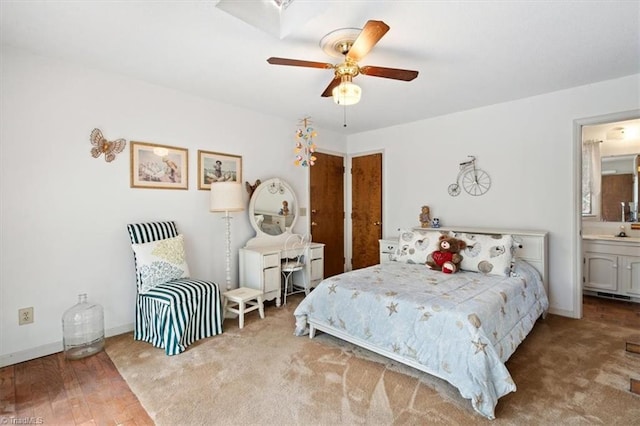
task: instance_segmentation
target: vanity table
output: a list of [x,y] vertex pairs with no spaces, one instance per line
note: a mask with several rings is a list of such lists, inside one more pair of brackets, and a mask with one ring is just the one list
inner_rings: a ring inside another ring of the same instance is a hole
[[[292,235],[291,230],[297,221],[298,203],[295,194],[290,186],[280,179],[274,178],[261,183],[254,192],[251,198],[248,211],[250,221],[256,233],[255,237],[249,240],[245,246],[239,250],[239,277],[241,286],[256,289],[263,292],[265,301],[276,299],[276,306],[281,306],[281,263],[285,256],[285,244]],[[324,244],[311,242],[304,254],[306,268],[293,274],[293,282],[302,288],[304,283],[309,283],[310,288],[315,287],[324,277]],[[287,201],[289,213],[284,216],[281,211],[283,201]]]

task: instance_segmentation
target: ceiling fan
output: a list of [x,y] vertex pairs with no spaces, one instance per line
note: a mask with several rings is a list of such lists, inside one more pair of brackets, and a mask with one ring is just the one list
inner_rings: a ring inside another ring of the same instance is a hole
[[346,28],[333,31],[322,38],[320,44],[324,51],[333,56],[343,58],[343,62],[337,64],[273,57],[268,58],[267,62],[271,64],[327,69],[334,69],[334,78],[320,96],[325,97],[333,96],[334,102],[340,105],[353,105],[360,101],[361,93],[360,87],[353,83],[352,79],[360,74],[405,81],[410,81],[418,77],[418,71],[374,66],[359,66],[358,63],[379,41],[388,31],[390,27],[382,21],[369,20],[361,30],[356,28]]

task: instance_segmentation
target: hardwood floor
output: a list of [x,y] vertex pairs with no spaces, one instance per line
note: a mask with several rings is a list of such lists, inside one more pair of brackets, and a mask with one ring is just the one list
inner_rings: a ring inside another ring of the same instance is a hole
[[635,328],[636,330],[640,330],[640,303],[631,302],[620,300],[615,300],[605,299],[593,296],[585,296],[583,298],[583,318],[601,321],[618,325]]
[[0,369],[0,424],[88,425],[153,425],[153,422],[117,370],[105,351],[93,356],[75,361],[66,360],[63,353],[59,353],[17,364]]
[[[66,360],[62,352],[6,367],[0,369],[0,424],[93,425],[154,425],[152,421],[113,364],[107,354],[103,351],[91,357],[75,361]],[[585,296],[583,307],[583,318],[612,323],[640,329],[640,304],[622,301]]]

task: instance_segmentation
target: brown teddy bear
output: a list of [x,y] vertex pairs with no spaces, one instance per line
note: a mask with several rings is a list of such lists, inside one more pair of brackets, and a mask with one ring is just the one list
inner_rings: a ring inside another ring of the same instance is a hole
[[434,251],[428,255],[426,262],[426,266],[434,270],[440,270],[445,273],[456,273],[459,269],[459,265],[463,257],[458,253],[467,247],[466,243],[462,240],[450,237],[446,235],[440,236],[438,245],[439,249]]

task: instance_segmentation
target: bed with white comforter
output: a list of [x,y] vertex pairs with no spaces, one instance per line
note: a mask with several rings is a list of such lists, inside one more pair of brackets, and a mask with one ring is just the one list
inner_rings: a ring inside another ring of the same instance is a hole
[[548,308],[548,301],[540,275],[534,267],[522,260],[516,260],[510,277],[462,271],[452,275],[430,270],[422,264],[390,262],[338,275],[324,280],[302,301],[295,311],[297,335],[312,334],[317,329],[339,337],[443,379],[457,387],[463,398],[470,399],[475,410],[493,420],[496,405],[499,398],[517,388],[504,364],[535,325],[536,321]]

